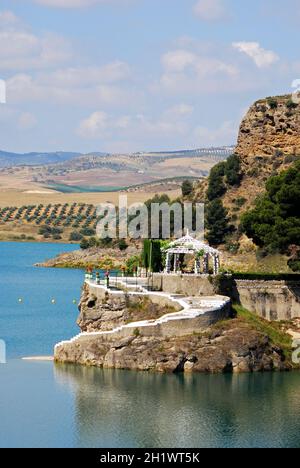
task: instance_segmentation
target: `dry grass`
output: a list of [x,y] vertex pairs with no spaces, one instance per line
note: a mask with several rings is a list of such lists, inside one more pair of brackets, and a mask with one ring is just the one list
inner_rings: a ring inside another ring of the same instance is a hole
[[[68,203],[70,204],[75,203],[83,203],[96,205],[102,203],[109,202],[114,204],[118,204],[120,192],[93,193],[95,192],[87,193],[75,193],[65,194],[57,192],[41,193],[29,193],[19,190],[10,190],[6,191],[0,192],[0,207],[12,206],[33,205],[44,204],[42,205],[61,203],[61,204]],[[154,196],[156,192],[127,192],[128,199],[128,203],[131,204],[139,202],[143,202]],[[180,190],[169,191],[168,194],[171,198],[176,198],[180,195]],[[36,187],[31,190],[38,190],[38,188]],[[41,191],[46,189],[39,188]]]

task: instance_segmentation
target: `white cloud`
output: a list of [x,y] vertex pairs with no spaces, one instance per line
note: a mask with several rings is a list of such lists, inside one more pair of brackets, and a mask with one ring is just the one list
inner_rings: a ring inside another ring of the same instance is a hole
[[31,113],[29,112],[23,112],[19,117],[18,122],[19,128],[23,129],[24,130],[28,130],[34,128],[37,124],[37,120],[35,116]]
[[180,72],[184,70],[189,66],[193,66],[197,64],[198,58],[196,54],[187,50],[181,49],[176,50],[168,52],[164,54],[161,61],[164,68],[169,71],[174,72]]
[[134,139],[142,137],[148,137],[155,138],[162,137],[164,138],[188,135],[191,129],[189,119],[194,110],[192,106],[183,103],[174,106],[165,110],[158,119],[150,118],[144,114],[126,115],[115,117],[105,112],[101,111],[94,112],[87,118],[81,121],[77,133],[83,138],[93,138],[95,139],[110,138],[114,136],[123,140]]
[[126,62],[118,61],[113,62],[100,66],[76,67],[69,67],[53,71],[55,72],[40,74],[39,79],[40,83],[66,88],[73,87],[85,87],[98,84],[105,84],[119,82],[127,79],[131,77],[131,71],[130,67]]
[[234,48],[250,57],[254,62],[258,68],[262,68],[270,66],[279,61],[279,56],[274,52],[270,50],[263,49],[258,42],[234,42],[232,45]]
[[179,72],[183,72],[190,68],[200,76],[211,75],[222,73],[229,75],[235,75],[238,71],[236,67],[221,60],[202,55],[182,49],[167,52],[162,58],[162,64],[167,73]]
[[47,33],[43,33],[40,37],[31,32],[27,26],[17,17],[11,11],[2,11],[0,14],[0,24],[1,28],[0,35],[0,70],[18,70],[39,69],[51,67],[65,62],[72,56],[71,45],[66,39],[56,34]]
[[226,8],[224,4],[223,0],[198,0],[194,7],[194,12],[201,20],[208,21],[217,21],[226,17]]
[[202,126],[198,126],[194,131],[194,136],[197,142],[196,145],[198,146],[209,145],[216,146],[221,145],[232,144],[236,142],[238,130],[238,126],[231,121],[226,121],[218,127],[213,129]]
[[163,70],[158,87],[168,92],[173,93],[183,92],[184,93],[193,93],[213,91],[219,88],[219,91],[224,86],[226,80],[235,80],[239,74],[239,70],[234,64],[225,62],[224,60],[214,57],[212,53],[208,54],[200,53],[196,51],[192,51],[185,49],[178,49],[170,51],[163,55],[161,59]]
[[0,11],[0,24],[1,28],[11,28],[18,24],[20,21],[18,17],[11,11],[7,10],[3,11]]
[[109,117],[104,111],[98,111],[93,113],[86,119],[81,122],[78,131],[79,135],[85,138],[99,138],[107,136],[107,132],[109,129]]
[[61,69],[51,72],[41,72],[33,75],[28,73],[20,73],[13,76],[7,80],[7,88],[8,100],[15,103],[36,101],[35,102],[61,103],[71,105],[88,107],[103,106],[112,106],[125,107],[141,100],[141,93],[134,88],[128,80],[131,79],[131,73],[129,65],[124,62],[117,62],[117,61],[97,67],[81,67]]

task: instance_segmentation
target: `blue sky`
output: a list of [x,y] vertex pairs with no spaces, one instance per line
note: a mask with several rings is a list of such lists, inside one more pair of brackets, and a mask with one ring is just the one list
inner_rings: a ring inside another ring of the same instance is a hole
[[250,3],[231,0],[0,0],[0,79],[5,80],[7,88],[7,104],[0,104],[0,148],[12,151],[101,151],[120,152],[188,148],[235,143],[239,124],[248,106],[259,97],[292,92],[292,81],[300,78],[300,59],[298,50],[300,18],[300,2],[296,0],[254,0]]

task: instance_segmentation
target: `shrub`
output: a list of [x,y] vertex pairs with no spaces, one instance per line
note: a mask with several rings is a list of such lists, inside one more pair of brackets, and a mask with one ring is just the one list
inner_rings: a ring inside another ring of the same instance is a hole
[[85,250],[89,248],[89,241],[85,238],[83,238],[80,243],[80,248],[83,250]]
[[223,178],[225,174],[225,169],[226,163],[222,162],[213,167],[211,170],[209,178],[209,184],[207,192],[207,197],[209,201],[212,201],[216,199],[221,197],[226,191],[226,187],[224,183]]
[[228,158],[225,165],[225,171],[226,181],[228,185],[233,186],[237,186],[240,184],[241,178],[241,171],[240,173],[241,168],[240,159],[238,155],[234,154]]
[[276,109],[278,108],[278,104],[277,100],[273,98],[269,98],[267,101],[270,108],[272,109]]
[[286,107],[290,110],[294,109],[298,107],[298,104],[291,99],[290,98],[287,102]]
[[81,241],[83,237],[83,235],[77,231],[72,231],[74,232],[71,232],[69,239],[71,241]]
[[118,247],[121,251],[125,251],[128,247],[128,245],[124,239],[120,239],[118,243]]
[[191,181],[187,180],[186,180],[182,183],[182,187],[181,188],[183,197],[185,197],[191,195],[193,192],[193,185]]

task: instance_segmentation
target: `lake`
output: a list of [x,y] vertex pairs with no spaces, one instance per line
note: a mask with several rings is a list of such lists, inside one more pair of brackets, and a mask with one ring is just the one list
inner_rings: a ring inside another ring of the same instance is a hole
[[74,245],[23,243],[0,243],[0,339],[6,340],[8,364],[0,364],[0,447],[226,447],[300,447],[300,373],[227,375],[166,375],[88,368],[70,365],[54,365],[50,362],[23,362],[20,357],[52,354],[54,344],[63,339],[68,339],[78,332],[76,324],[77,306],[84,273],[76,270],[44,269],[33,267],[34,263],[42,261],[64,251],[75,249]]

